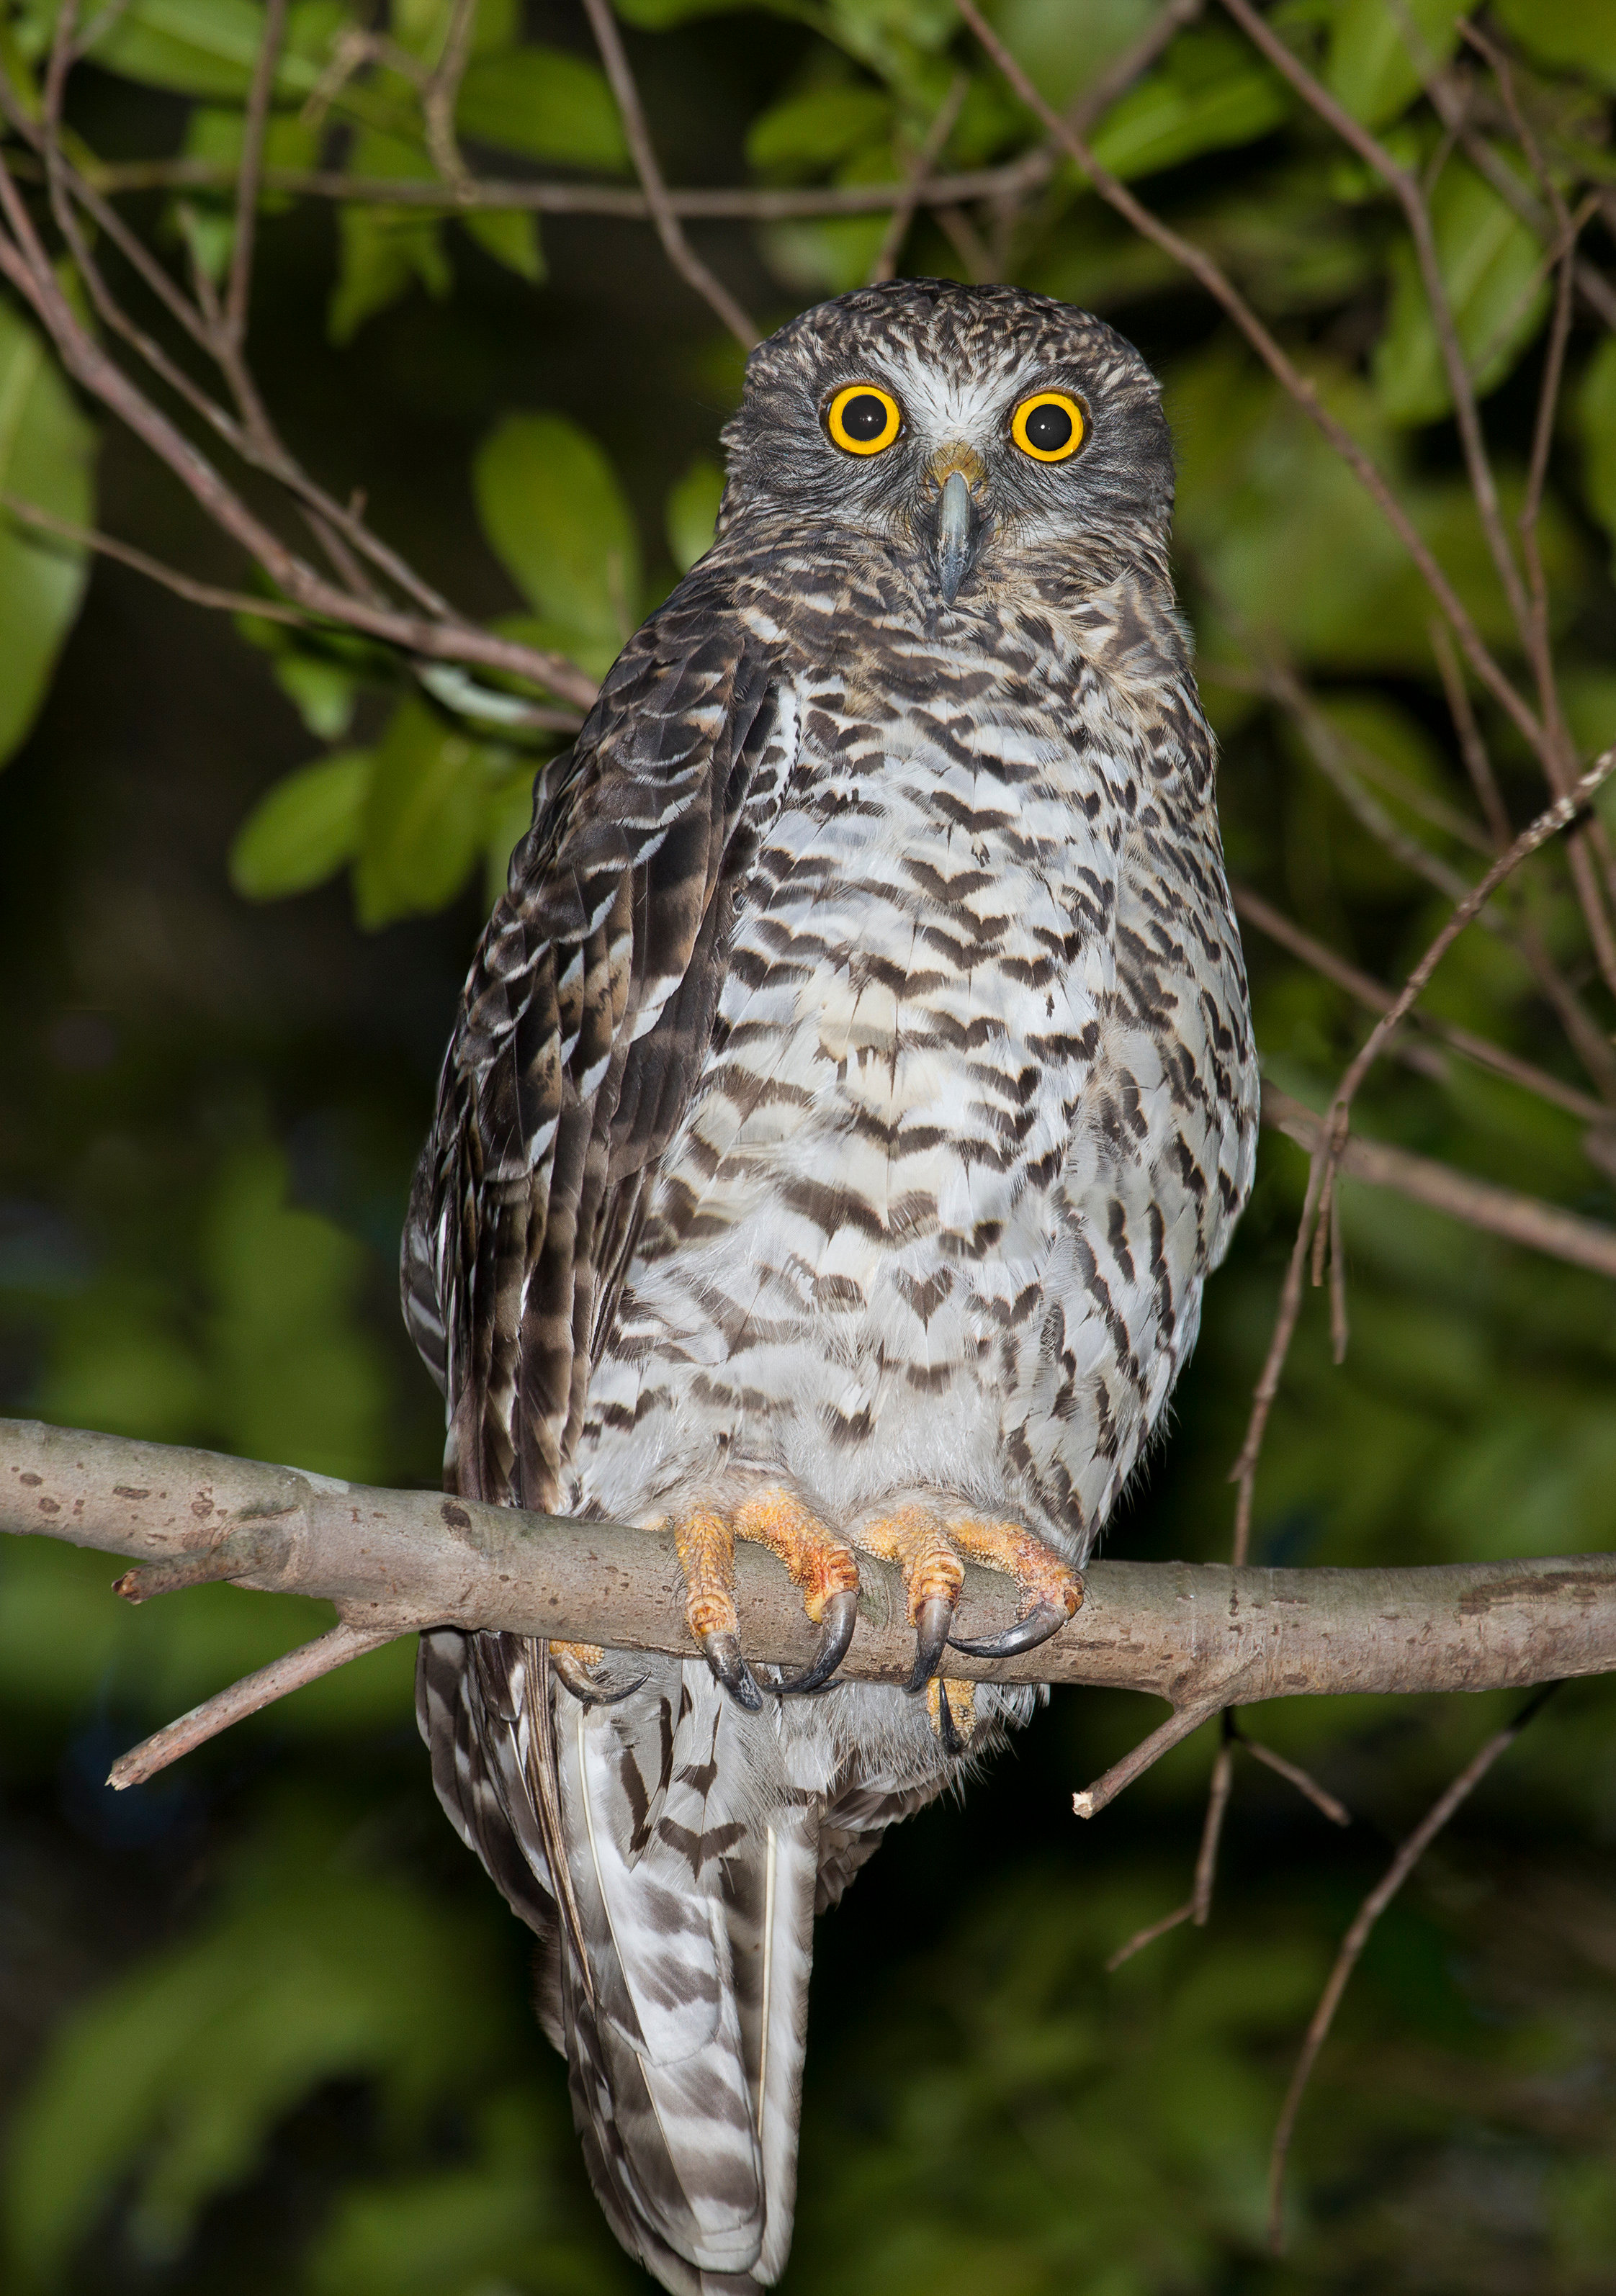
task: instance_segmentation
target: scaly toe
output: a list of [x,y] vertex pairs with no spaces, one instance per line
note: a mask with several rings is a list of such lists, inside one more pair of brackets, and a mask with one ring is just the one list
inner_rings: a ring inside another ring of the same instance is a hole
[[799,1676],[780,1682],[777,1686],[780,1694],[806,1694],[826,1685],[845,1658],[851,1643],[857,1618],[857,1590],[846,1589],[826,1597],[821,1612],[819,1642],[810,1665]]
[[995,1636],[980,1638],[949,1637],[951,1647],[964,1653],[984,1659],[1005,1658],[1038,1646],[1063,1627],[1073,1613],[1065,1604],[1042,1600],[1011,1627]]

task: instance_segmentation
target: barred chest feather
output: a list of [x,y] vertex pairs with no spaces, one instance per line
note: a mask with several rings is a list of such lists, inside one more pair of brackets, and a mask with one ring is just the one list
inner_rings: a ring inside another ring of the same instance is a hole
[[610,1338],[595,1368],[568,1505],[639,1517],[751,1469],[786,1477],[833,1522],[909,1487],[941,1489],[1042,1528],[1074,1560],[1086,1554],[1194,1341],[1203,1277],[1220,1258],[1250,1179],[1256,1086],[1238,942],[1229,914],[1212,803],[1210,747],[1175,631],[1146,625],[1137,589],[1070,601],[1022,586],[952,617],[946,648],[881,595],[808,597],[786,632],[754,606],[753,633],[786,658],[756,803],[764,834],[740,902],[710,1052],[655,1179]]

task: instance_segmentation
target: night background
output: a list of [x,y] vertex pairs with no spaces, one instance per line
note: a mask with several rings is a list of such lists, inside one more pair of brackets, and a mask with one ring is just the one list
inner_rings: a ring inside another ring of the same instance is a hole
[[[1399,1841],[1520,1695],[1291,1701],[1246,1724],[1350,1808],[1334,1825],[1237,1751],[1210,1923],[1107,1957],[1186,1896],[1216,1741],[1204,1728],[1087,1827],[1070,1814],[1084,1785],[1161,1718],[1156,1705],[1063,1689],[964,1800],[895,1830],[817,1939],[798,2222],[784,2290],[946,2296],[1580,2296],[1616,2273],[1616,1693],[1571,1685],[1470,1801],[1372,1937],[1303,2108],[1290,2168],[1289,2249],[1265,2251],[1267,2154],[1290,2068],[1341,1933]],[[457,995],[546,746],[529,732],[494,740],[414,684],[381,648],[184,603],[127,567],[0,526],[0,1410],[384,1484],[435,1485],[440,1405],[404,1335],[395,1265],[410,1178]],[[530,2012],[529,1940],[448,1828],[432,1792],[411,1699],[413,1643],[367,1657],[118,1797],[102,1783],[138,1737],[250,1669],[324,1629],[328,1614],[293,1600],[215,1587],[122,1606],[115,1562],[45,1539],[0,1550],[0,2275],[71,2296],[582,2296],[652,2285],[619,2253],[587,2190],[563,2068]],[[301,458],[464,612],[560,647],[595,674],[705,542],[740,353],[637,222],[546,217],[489,226],[280,193],[265,203],[249,348],[262,395]],[[1013,210],[922,209],[899,267],[1005,278],[1102,312],[1163,376],[1181,461],[1180,583],[1222,745],[1223,831],[1231,874],[1359,970],[1394,988],[1492,851],[1428,635],[1418,578],[1330,452],[1214,306],[1060,167]],[[1350,1348],[1333,1362],[1325,1293],[1309,1291],[1257,1484],[1254,1560],[1294,1565],[1418,1563],[1616,1547],[1616,1299],[1608,1282],[1349,1180],[1342,1189]],[[1213,5],[1180,29],[1096,131],[1097,149],[1178,231],[1210,249],[1391,478],[1513,672],[1428,313],[1392,202]],[[993,167],[1034,146],[1038,128],[939,0],[634,0],[619,10],[669,180],[677,185],[890,182],[947,102],[956,119],[937,166]],[[1563,713],[1582,758],[1616,737],[1616,33],[1607,0],[1499,0],[1475,18],[1579,219],[1594,299],[1579,293],[1541,527]],[[1267,20],[1404,162],[1423,171],[1506,505],[1518,507],[1547,354],[1555,250],[1444,130],[1404,36],[1465,92],[1472,133],[1530,189],[1501,84],[1449,10],[1401,0],[1286,0]],[[1106,1535],[1132,1557],[1226,1559],[1248,1410],[1308,1170],[1302,1153],[1265,1133],[1258,1185],[1161,1441]],[[13,296],[0,299],[0,490],[240,588],[257,579],[126,430],[73,398]],[[114,168],[177,154],[228,171],[262,15],[254,0],[135,0],[108,12],[68,96],[71,150]],[[1369,1134],[1604,1223],[1616,1221],[1616,1111],[1585,1116],[1458,1057],[1431,1029],[1381,1063],[1354,1119]],[[632,181],[585,20],[573,7],[483,0],[460,133],[477,173]],[[1591,954],[1561,849],[1464,939],[1423,1009],[1604,1098],[1522,954],[1537,947],[1609,1044],[1616,1007]],[[269,156],[404,179],[429,171],[409,82],[383,53],[308,116],[340,0],[298,0]],[[886,216],[697,234],[696,245],[766,328],[868,274]],[[1298,956],[1245,932],[1265,1077],[1316,1110],[1363,1037],[1367,1015]],[[1152,0],[1009,0],[991,12],[1043,92],[1062,107],[1149,30]],[[178,276],[228,259],[231,196],[205,184],[119,192],[119,209]],[[1476,700],[1514,827],[1546,802],[1540,770],[1494,705]],[[30,89],[48,53],[50,0],[6,0],[0,66]],[[397,0],[386,28],[406,54],[428,55],[444,24],[437,0]],[[107,275],[172,345],[115,254]]]

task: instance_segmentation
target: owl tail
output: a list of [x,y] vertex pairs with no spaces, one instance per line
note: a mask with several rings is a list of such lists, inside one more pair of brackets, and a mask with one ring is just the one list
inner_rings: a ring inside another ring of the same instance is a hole
[[778,2279],[791,2243],[818,1847],[819,1793],[786,1785],[769,1718],[744,1716],[721,1694],[703,1663],[660,1668],[644,1689],[619,1706],[586,1708],[562,1693],[555,1703],[555,1752],[569,1863],[584,1949],[581,1961],[559,1925],[551,1949],[546,2024],[558,2023],[591,2181],[618,2237],[677,2296],[741,2296]]

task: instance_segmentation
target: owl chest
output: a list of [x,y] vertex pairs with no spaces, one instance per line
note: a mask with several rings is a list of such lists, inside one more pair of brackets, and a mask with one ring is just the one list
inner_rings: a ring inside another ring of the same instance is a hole
[[806,712],[805,758],[761,851],[736,921],[710,1054],[682,1128],[664,1162],[648,1234],[760,1268],[811,1270],[821,1298],[869,1299],[896,1265],[927,1283],[946,1261],[1037,1259],[1046,1225],[1042,1198],[1055,1176],[1112,988],[1119,854],[1127,815],[1121,768],[1036,722],[983,726],[975,743],[940,740],[907,724],[814,755],[812,710]]

